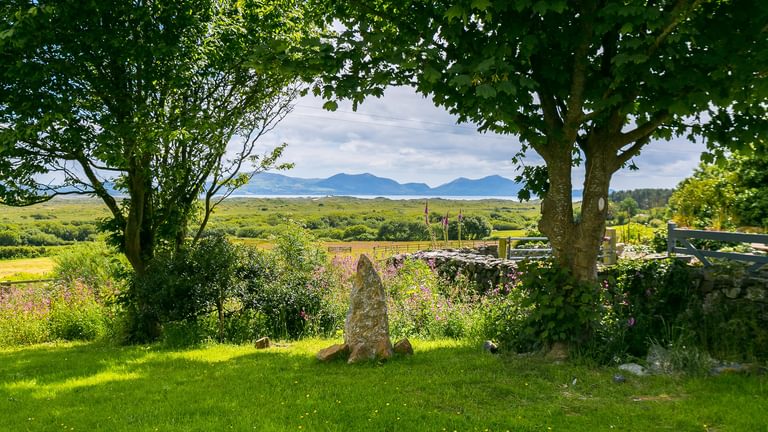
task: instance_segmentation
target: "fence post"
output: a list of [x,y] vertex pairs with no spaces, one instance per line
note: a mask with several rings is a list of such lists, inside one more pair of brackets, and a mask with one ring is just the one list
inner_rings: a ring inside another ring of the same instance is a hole
[[607,228],[605,234],[603,245],[603,263],[606,265],[612,265],[616,264],[617,260],[616,248],[617,240],[617,236],[616,229],[612,228]]
[[500,259],[506,259],[507,257],[507,253],[508,239],[506,238],[500,238],[498,242],[498,247],[497,254]]
[[674,232],[676,228],[676,224],[670,220],[667,225],[667,243],[668,255],[671,255],[674,251],[676,245],[676,241],[674,237]]

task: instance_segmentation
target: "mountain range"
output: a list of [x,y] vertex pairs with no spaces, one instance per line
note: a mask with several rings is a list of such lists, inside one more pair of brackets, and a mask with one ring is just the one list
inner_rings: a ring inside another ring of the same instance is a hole
[[516,196],[522,185],[509,179],[496,175],[489,176],[478,179],[469,179],[461,177],[450,182],[433,188],[423,183],[407,183],[403,184],[391,179],[379,177],[368,173],[362,174],[350,174],[340,173],[324,179],[311,179],[297,178],[275,173],[260,173],[252,178],[248,184],[238,189],[237,195],[349,195],[388,196],[409,195],[438,197],[443,196]]

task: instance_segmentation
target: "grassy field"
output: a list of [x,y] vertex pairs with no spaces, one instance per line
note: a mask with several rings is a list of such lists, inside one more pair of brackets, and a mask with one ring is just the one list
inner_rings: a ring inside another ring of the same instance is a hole
[[52,272],[54,265],[53,259],[49,257],[42,257],[40,258],[5,260],[0,260],[0,281],[7,280],[27,280],[45,278]]
[[185,431],[262,430],[327,431],[650,431],[768,431],[768,381],[765,376],[730,376],[694,378],[664,377],[628,378],[626,383],[616,384],[611,380],[615,371],[567,364],[552,364],[536,358],[497,357],[485,353],[477,347],[451,341],[413,342],[417,355],[383,364],[347,365],[343,363],[320,364],[313,354],[334,341],[307,340],[259,352],[248,346],[215,346],[181,351],[147,347],[116,348],[76,344],[47,345],[0,351],[0,431]]

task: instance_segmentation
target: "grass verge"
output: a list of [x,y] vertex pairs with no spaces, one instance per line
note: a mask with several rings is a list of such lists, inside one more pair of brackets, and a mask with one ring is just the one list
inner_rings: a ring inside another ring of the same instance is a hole
[[420,430],[498,431],[601,430],[643,431],[652,430],[696,431],[765,431],[768,420],[768,381],[765,376],[730,376],[691,378],[669,377],[628,378],[625,384],[611,382],[615,371],[568,364],[556,365],[538,359],[486,355],[478,347],[450,341],[414,341],[416,355],[387,363],[349,366],[343,363],[320,364],[313,354],[334,341],[309,340],[261,351],[245,346],[218,345],[181,351],[150,347],[111,348],[92,344],[41,345],[25,348],[0,350],[0,430],[208,431],[213,430],[401,431]]

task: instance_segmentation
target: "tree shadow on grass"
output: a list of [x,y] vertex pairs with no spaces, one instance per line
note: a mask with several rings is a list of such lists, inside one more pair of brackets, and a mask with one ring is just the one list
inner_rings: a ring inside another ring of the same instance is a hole
[[[77,430],[335,430],[506,430],[545,430],[549,426],[574,424],[603,430],[600,416],[624,417],[623,425],[662,424],[678,425],[681,430],[691,429],[694,418],[677,419],[673,413],[680,400],[667,403],[621,405],[634,394],[660,391],[651,380],[620,387],[610,383],[610,372],[569,365],[553,365],[520,358],[492,356],[475,347],[464,345],[430,346],[422,350],[415,342],[416,356],[396,358],[386,364],[368,363],[350,366],[343,362],[319,363],[314,357],[317,345],[300,342],[288,347],[256,351],[252,347],[222,346],[176,350],[140,347],[114,348],[83,345],[64,347],[45,347],[0,354],[4,363],[0,367],[0,430],[61,430],[63,426]],[[661,391],[680,394],[679,383],[671,379]],[[578,374],[578,384],[572,385],[573,374]]]

